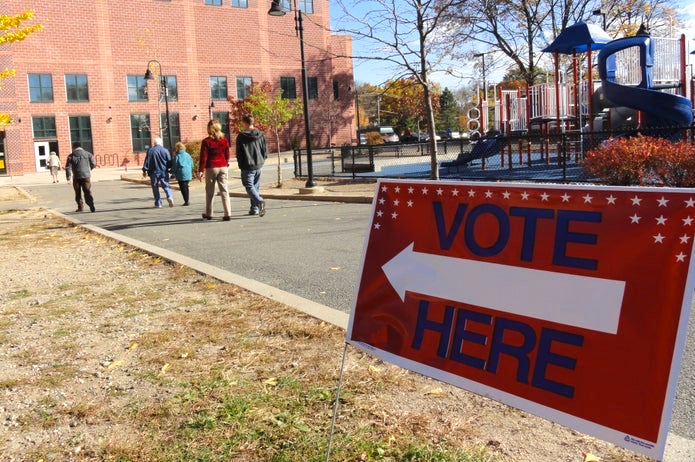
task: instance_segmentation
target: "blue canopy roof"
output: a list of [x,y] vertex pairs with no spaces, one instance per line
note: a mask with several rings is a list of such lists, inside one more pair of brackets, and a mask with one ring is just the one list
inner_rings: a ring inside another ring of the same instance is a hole
[[558,52],[564,54],[571,54],[574,52],[582,53],[587,51],[590,44],[593,51],[603,47],[607,43],[613,40],[602,28],[596,25],[581,21],[564,29],[549,46],[542,50],[544,52]]

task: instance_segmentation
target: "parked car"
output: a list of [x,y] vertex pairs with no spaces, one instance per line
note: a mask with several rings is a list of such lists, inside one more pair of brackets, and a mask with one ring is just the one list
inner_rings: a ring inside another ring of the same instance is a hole
[[379,131],[385,143],[399,143],[400,141],[399,135],[395,133],[393,127],[387,126],[379,127]]
[[414,143],[425,142],[429,140],[429,134],[425,132],[414,132],[409,135],[403,135],[400,140],[404,143]]
[[443,140],[449,140],[460,139],[462,134],[458,131],[451,131],[447,130],[445,131],[436,132],[440,137]]
[[360,144],[367,144],[367,133],[374,132],[378,132],[380,135],[384,143],[399,143],[400,139],[398,135],[395,131],[392,126],[383,126],[379,127],[370,127],[360,130]]

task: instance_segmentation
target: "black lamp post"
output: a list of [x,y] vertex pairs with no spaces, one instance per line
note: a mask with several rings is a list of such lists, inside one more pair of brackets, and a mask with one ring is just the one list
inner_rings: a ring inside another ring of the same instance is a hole
[[209,107],[209,120],[212,120],[212,108],[216,107],[215,106],[214,102],[211,98],[210,100]]
[[[316,183],[313,176],[313,169],[309,114],[308,99],[308,80],[306,70],[304,47],[303,26],[302,12],[297,6],[296,0],[292,0],[293,4],[292,10],[294,14],[295,28],[300,41],[300,49],[302,81],[303,111],[305,126],[305,134],[307,157],[307,170],[308,176],[306,184],[307,188],[315,187]],[[282,4],[284,0],[273,0],[268,14],[272,16],[283,16],[288,12]]]
[[162,69],[161,64],[156,60],[150,60],[147,65],[147,69],[144,77],[146,81],[147,80],[153,80],[154,77],[149,66],[154,63],[158,66],[160,80],[159,84],[163,90],[164,94],[165,102],[166,126],[168,142],[169,144],[168,149],[171,151],[173,147],[171,131],[170,116],[169,112],[168,99],[168,89],[166,76],[162,75]]
[[[487,91],[486,72],[485,57],[486,53],[477,53],[472,56],[475,57],[482,57],[482,68],[483,84],[484,100],[484,104],[481,100],[481,109],[480,111],[482,120],[480,121],[484,124],[487,119],[487,104],[488,98]],[[484,126],[483,127],[481,123],[483,134],[484,135],[488,127]],[[485,115],[483,118],[483,113]]]
[[597,9],[592,11],[592,15],[595,16],[601,16],[602,18],[602,27],[605,32],[606,28],[606,13],[604,12],[600,9]]

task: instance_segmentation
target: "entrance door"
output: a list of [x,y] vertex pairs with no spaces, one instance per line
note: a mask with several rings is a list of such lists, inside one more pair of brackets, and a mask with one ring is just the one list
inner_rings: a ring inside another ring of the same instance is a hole
[[0,175],[7,175],[7,170],[5,150],[5,131],[0,131]]
[[47,162],[49,157],[50,151],[49,142],[34,142],[34,146],[36,167],[36,171],[38,172],[47,171]]

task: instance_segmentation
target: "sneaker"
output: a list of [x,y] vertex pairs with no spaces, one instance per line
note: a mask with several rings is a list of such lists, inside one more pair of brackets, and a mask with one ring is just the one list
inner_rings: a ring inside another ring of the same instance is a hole
[[185,202],[181,205],[185,206],[189,206],[189,203],[187,202]]
[[203,213],[202,216],[203,219],[207,220],[211,220],[212,218],[212,217]]
[[82,212],[83,210],[82,208],[78,208],[74,211],[77,212]]
[[258,211],[259,217],[263,217],[266,213],[265,201],[260,201],[259,206],[259,213]]
[[223,216],[223,221],[230,221],[231,219],[231,217],[229,216]]
[[93,214],[96,210],[94,205],[93,205],[90,206],[90,210]]
[[252,215],[258,215],[259,213],[259,211],[255,209],[250,209],[248,213],[248,215],[254,216]]
[[174,202],[173,198],[169,197],[168,199],[167,197],[167,201],[169,205],[169,207],[173,207],[174,206]]

